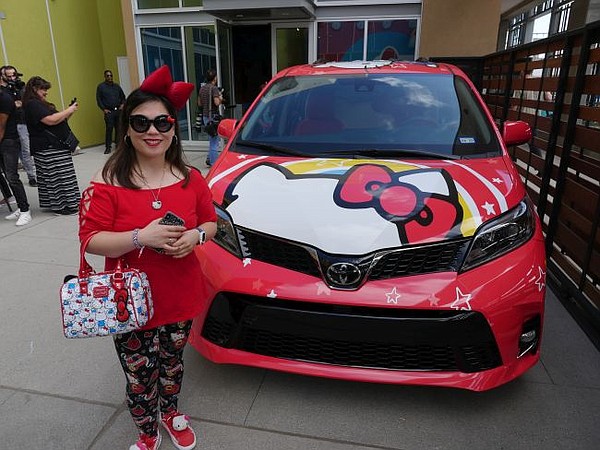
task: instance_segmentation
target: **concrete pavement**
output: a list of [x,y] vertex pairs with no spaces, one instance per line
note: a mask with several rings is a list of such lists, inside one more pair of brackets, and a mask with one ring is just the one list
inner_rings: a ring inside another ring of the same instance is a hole
[[[479,393],[449,389],[369,384],[306,377],[244,367],[215,365],[205,360],[190,347],[186,353],[186,374],[179,407],[191,417],[199,438],[198,449],[258,450],[459,449],[545,449],[592,450],[600,448],[600,355],[552,293],[548,293],[541,362],[520,379],[491,391]],[[76,272],[78,264],[77,216],[57,216],[38,210],[37,189],[26,186],[32,209],[33,223],[17,228],[12,221],[0,220],[0,450],[101,450],[126,449],[135,439],[135,430],[124,403],[124,378],[117,361],[110,338],[67,340],[62,336],[58,293],[64,274]],[[93,147],[74,158],[82,190],[105,159],[101,147]],[[203,169],[206,149],[186,153],[191,163]],[[100,268],[102,258],[90,257],[90,263]],[[174,449],[167,436],[160,449]],[[5,207],[0,212],[3,216],[8,213]]]

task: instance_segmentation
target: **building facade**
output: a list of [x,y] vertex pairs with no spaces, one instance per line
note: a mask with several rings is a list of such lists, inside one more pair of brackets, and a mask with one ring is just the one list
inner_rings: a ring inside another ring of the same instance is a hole
[[[217,68],[220,86],[224,89],[227,102],[225,113],[230,117],[240,117],[257,95],[261,86],[280,70],[293,65],[322,60],[398,59],[413,60],[420,56],[481,56],[495,51],[501,0],[482,2],[475,0],[344,0],[122,0],[125,28],[130,58],[130,77],[132,85],[136,85],[149,73],[164,63],[170,66],[176,79],[185,80],[200,86],[207,68]],[[185,138],[190,141],[202,140],[206,137],[190,126],[197,112],[195,95],[179,118]]]
[[[551,23],[571,29],[592,20],[598,15],[600,0],[485,0],[284,0],[3,0],[0,6],[0,55],[4,64],[14,64],[25,76],[41,75],[53,84],[49,97],[59,107],[68,104],[71,98],[78,97],[80,109],[70,122],[85,146],[101,143],[103,136],[103,118],[95,103],[95,87],[101,81],[103,69],[111,69],[126,92],[137,86],[148,73],[163,64],[169,64],[176,79],[188,81],[200,86],[209,67],[217,68],[220,86],[224,87],[228,102],[226,114],[238,118],[256,96],[261,85],[280,69],[299,63],[312,62],[318,59],[341,60],[388,58],[412,60],[419,57],[442,58],[481,57],[494,52],[507,43],[510,24],[524,12],[525,18],[519,35],[525,40],[534,36],[533,25],[538,30],[549,12],[563,15]],[[179,117],[185,140],[191,142],[207,138],[192,127],[197,110],[195,95]],[[511,39],[515,40],[519,32],[513,25]]]
[[95,93],[97,84],[103,80],[103,71],[108,68],[119,74],[118,65],[128,67],[122,13],[120,0],[1,0],[0,5],[0,60],[3,65],[13,65],[22,73],[25,83],[31,76],[41,76],[52,84],[47,99],[61,109],[68,106],[73,97],[77,97],[80,107],[78,112],[68,121],[84,146],[103,142],[104,126],[102,111],[96,106]]

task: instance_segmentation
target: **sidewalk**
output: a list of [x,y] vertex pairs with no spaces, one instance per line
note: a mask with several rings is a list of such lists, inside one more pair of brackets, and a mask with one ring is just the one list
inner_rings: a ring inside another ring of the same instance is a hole
[[[245,367],[216,365],[205,360],[190,347],[186,352],[186,372],[180,406],[191,417],[198,435],[198,450],[256,450],[461,449],[537,449],[594,450],[600,448],[600,354],[550,291],[548,294],[541,362],[521,378],[497,389],[481,393],[439,388],[369,384],[299,376]],[[78,265],[77,216],[55,216],[38,209],[37,190],[26,185],[34,221],[24,228],[0,218],[0,401],[0,450],[126,450],[137,435],[124,403],[124,377],[119,367],[110,338],[67,340],[62,336],[58,291],[65,273],[75,273]],[[106,158],[101,147],[93,147],[74,158],[82,190]],[[186,153],[191,163],[204,170],[206,150]],[[161,450],[176,449],[165,434]],[[95,267],[101,267],[101,257],[88,258]],[[1,217],[9,213],[4,206],[0,211]]]

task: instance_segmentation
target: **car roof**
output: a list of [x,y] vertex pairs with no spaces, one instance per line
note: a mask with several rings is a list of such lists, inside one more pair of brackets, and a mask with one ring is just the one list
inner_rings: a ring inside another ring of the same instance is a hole
[[444,75],[463,75],[457,67],[444,63],[405,61],[399,61],[381,60],[367,61],[357,60],[355,61],[331,62],[316,62],[312,64],[299,65],[288,68],[280,72],[278,76],[338,75],[369,72],[370,73],[424,73]]

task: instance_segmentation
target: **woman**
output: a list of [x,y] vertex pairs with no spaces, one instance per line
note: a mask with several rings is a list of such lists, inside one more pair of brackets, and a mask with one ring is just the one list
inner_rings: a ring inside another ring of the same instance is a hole
[[64,147],[59,141],[67,136],[70,130],[67,121],[78,109],[78,103],[75,102],[62,111],[57,111],[56,107],[46,99],[51,83],[38,76],[34,76],[27,82],[22,99],[25,119],[30,137],[30,149],[33,156],[37,174],[37,179],[40,208],[50,209],[57,214],[66,215],[77,214],[79,201],[81,197],[70,149]]
[[[83,194],[80,211],[80,238],[82,243],[89,239],[88,252],[105,256],[107,269],[115,268],[116,258],[123,257],[129,266],[143,270],[149,278],[154,306],[154,315],[143,329],[115,336],[114,342],[127,382],[127,403],[134,422],[139,430],[140,438],[129,450],[155,450],[160,444],[159,423],[165,428],[177,448],[190,449],[195,446],[196,438],[187,416],[179,412],[177,407],[183,372],[183,350],[188,338],[192,318],[198,314],[205,295],[204,279],[194,249],[216,234],[216,216],[210,191],[200,172],[184,164],[176,117],[177,109],[183,108],[193,88],[190,83],[172,82],[168,66],[163,66],[146,78],[142,85],[127,97],[120,119],[121,130],[126,130],[126,135]],[[168,211],[182,218],[185,226],[159,224]]]
[[[199,107],[202,111],[203,123],[207,124],[212,120],[214,116],[219,114],[219,107],[223,102],[223,98],[222,94],[216,85],[217,83],[217,73],[215,69],[209,69],[205,76],[205,82],[199,90],[197,101]],[[210,167],[214,164],[218,156],[218,151],[220,143],[220,137],[217,134],[209,136],[209,150],[206,162],[206,166]]]

